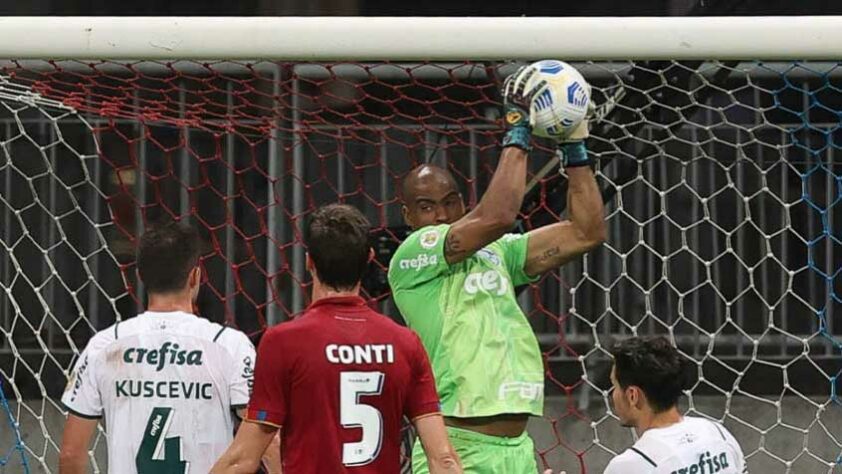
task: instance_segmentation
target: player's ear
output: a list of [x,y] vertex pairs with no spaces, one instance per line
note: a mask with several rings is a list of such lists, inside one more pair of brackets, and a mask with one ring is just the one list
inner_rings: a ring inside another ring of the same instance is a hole
[[192,269],[189,275],[188,282],[189,287],[195,287],[201,285],[201,278],[202,272],[201,267],[198,265]]
[[626,390],[626,396],[629,403],[632,407],[638,408],[641,400],[641,393],[640,389],[636,386],[631,385]]
[[309,253],[310,252],[305,252],[305,266],[307,271],[311,273],[314,273],[314,263]]
[[408,208],[405,204],[401,204],[401,213],[405,224],[406,224],[411,227],[413,227],[410,216],[410,212]]

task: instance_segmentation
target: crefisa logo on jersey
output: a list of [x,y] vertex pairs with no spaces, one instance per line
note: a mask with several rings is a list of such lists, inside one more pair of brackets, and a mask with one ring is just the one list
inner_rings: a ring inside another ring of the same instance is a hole
[[728,461],[725,451],[711,456],[710,452],[706,452],[700,456],[698,462],[685,467],[672,471],[671,474],[714,474],[730,467]]
[[436,255],[421,254],[411,259],[403,259],[399,261],[399,269],[406,270],[412,269],[419,271],[428,266],[434,266],[438,264],[438,260]]
[[199,366],[203,365],[203,354],[201,350],[181,350],[177,343],[172,343],[168,341],[163,343],[159,349],[152,349],[131,347],[125,350],[123,354],[123,361],[130,364],[145,364],[155,366],[157,371],[161,371],[165,365],[190,365]]

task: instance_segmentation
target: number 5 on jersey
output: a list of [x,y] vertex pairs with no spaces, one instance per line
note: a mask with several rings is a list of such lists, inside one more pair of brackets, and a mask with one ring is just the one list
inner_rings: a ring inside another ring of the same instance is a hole
[[383,420],[380,411],[369,405],[360,403],[360,396],[381,395],[384,379],[384,372],[340,372],[340,423],[345,428],[362,428],[362,439],[358,442],[343,443],[343,457],[342,461],[345,466],[360,466],[368,464],[376,459],[381,449],[383,430]]
[[135,461],[138,474],[187,474],[190,463],[181,459],[181,437],[164,438],[173,415],[173,409],[168,407],[157,407],[152,410]]

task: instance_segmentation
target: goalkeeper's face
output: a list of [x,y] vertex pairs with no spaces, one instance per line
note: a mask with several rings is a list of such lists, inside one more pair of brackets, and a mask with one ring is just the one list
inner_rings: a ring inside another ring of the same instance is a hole
[[465,207],[455,179],[447,170],[433,165],[421,165],[410,172],[404,180],[402,188],[404,203],[402,211],[406,224],[412,228],[416,229],[432,225],[450,224],[461,218],[465,213]]
[[449,183],[431,182],[421,186],[417,186],[411,199],[407,199],[402,209],[405,223],[414,229],[422,228],[431,225],[450,224],[461,218],[465,213],[465,208],[461,195],[456,188]]

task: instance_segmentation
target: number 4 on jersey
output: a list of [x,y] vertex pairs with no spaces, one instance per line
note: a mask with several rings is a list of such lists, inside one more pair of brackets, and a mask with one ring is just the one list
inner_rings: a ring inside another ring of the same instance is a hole
[[[187,474],[189,462],[181,460],[181,437],[164,438],[173,414],[173,409],[168,407],[157,407],[152,410],[136,458],[136,466],[138,474]],[[163,456],[160,455],[163,449]]]

